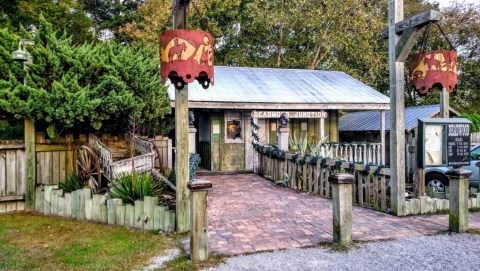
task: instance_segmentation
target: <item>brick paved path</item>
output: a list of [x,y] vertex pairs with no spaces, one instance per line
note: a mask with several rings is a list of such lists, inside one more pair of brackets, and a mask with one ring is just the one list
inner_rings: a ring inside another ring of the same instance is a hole
[[[209,194],[209,244],[211,253],[232,254],[317,245],[320,241],[332,241],[332,204],[331,200],[274,185],[269,181],[254,174],[202,176],[202,179],[210,180],[213,184],[213,188]],[[353,211],[353,240],[372,240],[427,235],[438,233],[448,229],[448,215],[404,217],[400,218],[379,212],[354,206]],[[470,218],[470,228],[480,228],[480,213],[471,213]],[[183,244],[188,251],[188,241],[186,237]]]

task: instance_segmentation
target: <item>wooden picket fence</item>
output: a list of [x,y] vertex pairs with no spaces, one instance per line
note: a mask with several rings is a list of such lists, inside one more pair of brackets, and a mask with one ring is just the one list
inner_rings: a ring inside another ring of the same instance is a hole
[[256,169],[257,174],[261,175],[278,183],[282,183],[291,188],[329,198],[331,197],[331,186],[328,180],[329,175],[336,173],[349,173],[355,176],[356,181],[353,187],[353,203],[365,207],[378,210],[384,212],[388,212],[390,208],[390,200],[388,192],[388,183],[390,176],[390,169],[372,165],[368,166],[363,164],[330,159],[324,159],[308,156],[304,156],[286,153],[284,159],[279,159],[271,157],[265,147],[260,147],[257,156],[258,165]]
[[46,215],[54,215],[81,220],[85,220],[114,225],[118,225],[137,229],[152,230],[159,230],[169,233],[175,231],[175,211],[168,210],[168,206],[159,205],[158,197],[144,197],[143,201],[137,200],[134,205],[130,204],[123,204],[121,199],[107,199],[105,195],[92,194],[90,189],[85,188],[68,193],[64,193],[57,185],[39,185],[36,189],[36,196],[35,209],[40,212]]
[[0,142],[0,213],[15,211],[20,210],[24,210],[25,206],[24,199],[26,178],[25,173],[25,149],[23,141],[15,140],[5,140]]

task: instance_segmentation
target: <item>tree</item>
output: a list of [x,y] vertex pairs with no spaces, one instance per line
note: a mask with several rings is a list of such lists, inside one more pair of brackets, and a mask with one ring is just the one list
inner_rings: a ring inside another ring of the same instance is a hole
[[54,31],[61,34],[66,32],[68,36],[72,36],[75,43],[81,43],[93,40],[93,36],[89,29],[93,25],[86,15],[81,4],[74,0],[61,0],[57,1],[49,0],[5,0],[0,3],[0,28],[7,28],[13,31],[21,31],[22,28],[26,28],[28,31],[33,32],[38,28],[40,14],[42,14],[47,21],[51,23]]
[[120,27],[133,21],[139,19],[138,12],[138,5],[145,1],[139,0],[79,0],[78,2],[84,7],[85,11],[89,16],[93,23],[94,32],[95,36],[102,38],[106,33],[110,33],[119,41],[125,41],[126,39],[119,31]]
[[[27,47],[33,58],[34,64],[29,66],[26,76],[26,86],[21,83],[18,64],[6,61],[3,52],[0,64],[9,70],[8,78],[0,78],[0,107],[2,111],[19,119],[30,118],[36,121],[39,126],[47,127],[47,133],[51,136],[75,127],[75,131],[88,131],[92,129],[106,131],[124,131],[127,126],[129,115],[136,114],[142,122],[156,122],[170,110],[165,87],[161,84],[158,71],[159,59],[157,50],[148,48],[142,44],[131,46],[124,46],[114,42],[101,42],[97,44],[74,45],[71,39],[64,36],[57,38],[50,24],[41,16],[38,30],[34,38],[36,45]],[[5,44],[15,43],[18,37],[0,29],[0,35],[11,41]],[[0,46],[0,52],[12,51],[11,44],[9,48]]]
[[[455,108],[464,113],[474,113],[480,111],[480,95],[478,91],[480,87],[480,4],[454,3],[454,4],[442,10],[442,18],[440,25],[453,45],[459,55],[458,62],[458,84],[454,93],[450,94],[450,105]],[[432,26],[431,30],[426,43],[422,45],[422,38],[417,44],[413,51],[414,52],[445,49],[450,49],[450,46],[443,35],[438,28]],[[406,101],[408,105],[429,104],[434,104],[439,103],[440,90],[434,89],[424,96],[420,96],[407,88],[407,97]]]

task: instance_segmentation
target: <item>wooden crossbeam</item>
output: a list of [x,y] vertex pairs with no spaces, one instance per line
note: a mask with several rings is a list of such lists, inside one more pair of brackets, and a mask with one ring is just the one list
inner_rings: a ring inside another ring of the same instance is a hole
[[[436,22],[440,20],[441,16],[441,12],[434,10],[429,10],[415,15],[408,19],[404,20],[401,21],[395,24],[395,30],[397,34],[401,34],[404,31],[411,28],[423,26],[432,22]],[[388,28],[386,28],[382,30],[381,37],[384,39],[388,39]]]

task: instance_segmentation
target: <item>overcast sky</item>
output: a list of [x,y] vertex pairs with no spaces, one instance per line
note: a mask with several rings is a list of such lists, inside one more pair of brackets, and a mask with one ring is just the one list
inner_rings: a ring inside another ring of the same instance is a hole
[[455,2],[460,2],[475,3],[480,4],[480,0],[427,0],[432,3],[435,2],[439,3],[441,8],[444,7],[448,6]]

